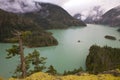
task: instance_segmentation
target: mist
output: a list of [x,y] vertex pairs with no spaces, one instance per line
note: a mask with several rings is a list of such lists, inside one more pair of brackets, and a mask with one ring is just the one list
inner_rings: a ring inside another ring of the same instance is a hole
[[41,6],[35,3],[35,1],[31,0],[0,0],[0,8],[6,11],[17,13],[21,13],[34,11],[42,8],[41,7]]
[[[43,2],[56,4],[60,6],[70,13],[72,16],[77,13],[80,13],[84,15],[85,16],[89,15],[89,12],[91,12],[91,8],[92,9],[96,6],[100,6],[101,8],[102,10],[103,8],[103,13],[104,13],[114,7],[118,6],[120,2],[120,0],[110,0],[112,1],[108,0],[0,0],[0,8],[7,11],[18,13],[30,12],[36,10],[38,10],[42,8],[40,5],[35,3],[35,1],[39,2]],[[94,15],[94,10],[93,13]]]

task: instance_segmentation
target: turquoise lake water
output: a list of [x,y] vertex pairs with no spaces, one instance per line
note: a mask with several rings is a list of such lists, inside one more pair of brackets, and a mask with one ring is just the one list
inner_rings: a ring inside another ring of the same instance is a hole
[[[65,69],[66,70],[72,70],[76,68],[76,69],[80,67],[80,66],[84,69],[85,69],[85,65],[86,57],[89,53],[89,47],[95,44],[101,46],[110,46],[114,48],[120,48],[120,40],[119,42],[120,37],[120,33],[118,32],[117,31],[118,28],[117,27],[115,28],[110,27],[101,25],[96,25],[88,24],[88,26],[86,27],[79,27],[75,28],[63,29],[47,30],[51,32],[52,32],[54,37],[58,40],[59,44],[56,46],[45,47],[33,48],[26,48],[26,46],[24,52],[26,56],[28,52],[29,53],[34,51],[34,49],[35,49],[39,51],[41,55],[42,56],[47,57],[46,64],[46,66],[53,65],[55,68],[59,73],[63,73]],[[15,57],[11,59],[5,59],[5,58],[7,55],[6,49],[10,48],[13,44],[7,43],[0,43],[0,76],[7,78],[12,76],[13,73],[15,69],[17,64],[20,62],[19,57]],[[116,40],[109,40],[104,38],[105,35],[109,35],[114,36],[118,39]],[[77,41],[81,40],[80,41],[80,42]]]

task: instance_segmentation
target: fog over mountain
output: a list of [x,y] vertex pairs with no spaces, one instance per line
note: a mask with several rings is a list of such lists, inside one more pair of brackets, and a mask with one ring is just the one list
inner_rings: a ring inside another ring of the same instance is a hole
[[34,2],[36,1],[30,0],[0,0],[0,8],[7,11],[11,12],[20,13],[29,12],[40,9],[42,7],[36,3]]
[[58,5],[62,7],[66,10],[72,15],[76,14],[77,13],[84,13],[85,16],[89,11],[89,10],[95,6],[99,6],[98,5],[102,7],[103,8],[105,12],[118,5],[119,5],[120,1],[120,0],[0,0],[0,8],[6,10],[10,11],[19,12],[31,11],[35,10],[39,7],[41,6],[36,6],[35,2],[34,4],[35,1],[42,2],[53,3]]
[[69,12],[72,16],[78,13],[79,13],[83,16],[81,16],[83,21],[85,19],[89,16],[92,15],[92,16],[96,15],[96,12],[91,10],[96,6],[100,6],[100,9],[102,9],[103,13],[107,12],[107,11],[116,6],[119,5],[120,1],[120,0],[83,0],[85,1],[81,0],[75,0],[77,1],[73,0],[0,0],[0,8],[4,10],[6,10],[12,12],[19,13],[30,12],[32,11],[41,9],[42,7],[36,3],[34,2],[43,2],[56,4],[60,6],[66,10],[68,11],[68,14]]
[[44,1],[42,0],[0,0],[0,8],[7,11],[16,13],[20,13],[29,12],[40,9],[42,7],[37,3],[35,2],[42,2],[49,3],[53,3],[58,5],[62,5],[63,4],[67,1],[70,1],[68,0],[62,0],[58,1],[54,0],[49,1],[45,0]]
[[120,0],[75,0],[77,1],[73,0],[69,0],[68,2],[61,6],[64,8],[71,14],[73,15],[78,12],[79,14],[79,12],[82,13],[80,12],[84,13],[88,14],[86,13],[90,11],[88,10],[92,10],[90,9],[93,8],[95,6],[102,6],[100,7],[104,9],[104,13],[105,12],[116,6],[120,4]]

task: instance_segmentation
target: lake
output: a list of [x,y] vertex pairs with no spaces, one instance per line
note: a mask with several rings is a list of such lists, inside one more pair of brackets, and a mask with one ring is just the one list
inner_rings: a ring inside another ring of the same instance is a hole
[[[120,40],[119,42],[120,37],[120,33],[118,32],[117,31],[118,28],[117,27],[115,28],[110,27],[101,25],[96,25],[88,24],[87,27],[80,27],[65,29],[59,29],[49,30],[47,31],[52,32],[54,37],[58,40],[59,44],[56,46],[45,47],[33,48],[26,48],[26,46],[24,51],[26,56],[29,53],[34,51],[34,49],[38,50],[40,52],[41,56],[47,57],[46,64],[46,66],[53,65],[55,68],[59,73],[63,73],[65,69],[67,72],[68,70],[72,70],[76,68],[76,69],[80,67],[80,65],[83,69],[87,68],[85,66],[86,57],[89,53],[89,47],[95,44],[101,46],[110,46],[114,48],[120,48]],[[10,48],[13,44],[7,43],[0,43],[0,76],[7,78],[11,76],[15,69],[17,64],[20,62],[19,57],[15,57],[11,59],[5,59],[5,58],[7,55],[6,49]],[[105,39],[104,37],[105,35],[109,35],[114,36],[118,39],[114,41],[114,40]]]

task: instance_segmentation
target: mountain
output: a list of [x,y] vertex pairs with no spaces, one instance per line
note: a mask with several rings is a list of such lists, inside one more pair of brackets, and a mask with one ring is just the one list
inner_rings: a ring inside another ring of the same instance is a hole
[[[0,42],[16,42],[14,37],[12,33],[12,31],[16,30],[24,32],[24,31],[28,31],[32,32],[32,33],[27,40],[27,41],[32,44],[28,44],[27,42],[26,46],[32,47],[45,46],[53,45],[57,45],[58,43],[56,39],[50,34],[52,33],[49,33],[43,30],[36,22],[29,18],[25,18],[25,17],[20,15],[8,12],[1,10],[0,11]],[[34,45],[32,46],[32,45],[34,41]],[[46,41],[47,40],[49,41]]]
[[120,26],[120,6],[116,6],[118,7],[113,8],[105,13],[102,17],[102,19],[100,21],[101,25],[102,24],[113,26]]
[[[27,9],[23,8],[21,13],[20,11],[19,13],[19,9],[18,11],[17,8],[15,12],[12,12],[11,8],[8,7],[6,10],[8,10],[9,9],[9,11],[5,11],[1,9],[0,10],[0,42],[15,42],[17,41],[12,34],[13,29],[14,30],[25,31],[31,31],[32,33],[31,37],[30,37],[26,40],[27,42],[25,44],[30,47],[33,47],[38,46],[36,47],[43,46],[56,45],[58,44],[57,40],[53,37],[51,33],[45,31],[44,29],[53,29],[60,28],[58,29],[69,28],[71,26],[86,26],[86,24],[79,20],[75,19],[70,15],[62,8],[56,5],[48,3],[42,3],[36,2],[34,3],[35,5],[33,6],[37,6],[36,7],[34,11],[32,7],[32,10],[24,11]],[[23,7],[26,5],[22,3],[22,4],[19,5]],[[29,8],[29,7],[31,6],[26,7]],[[29,39],[30,38],[32,39]],[[35,40],[37,41],[34,41]]]
[[81,20],[81,16],[83,16],[79,13],[76,13],[73,17],[76,19]]
[[97,23],[97,22],[101,17],[102,16],[104,11],[100,5],[97,5],[95,6],[90,9],[86,11],[82,11],[81,13],[76,13],[73,17],[77,19],[82,20],[86,23],[90,24],[94,24]]
[[69,28],[71,26],[86,26],[86,24],[80,20],[80,21],[76,19],[73,18],[69,13],[59,6],[54,4],[46,3],[39,2],[30,0],[31,1],[17,0],[10,0],[8,1],[0,1],[0,8],[6,11],[14,13],[21,14],[23,17],[23,14],[26,18],[26,16],[30,18],[36,22],[37,22],[39,26],[40,24],[42,28],[43,27],[45,29],[62,28]]
[[47,3],[39,3],[37,2],[36,4],[41,6],[41,9],[33,12],[29,12],[24,14],[24,16],[26,16],[30,18],[31,18],[45,29],[49,29],[62,28],[67,28],[71,26],[85,26],[87,25],[83,22],[76,19],[72,17],[69,13],[59,6],[53,4]]

